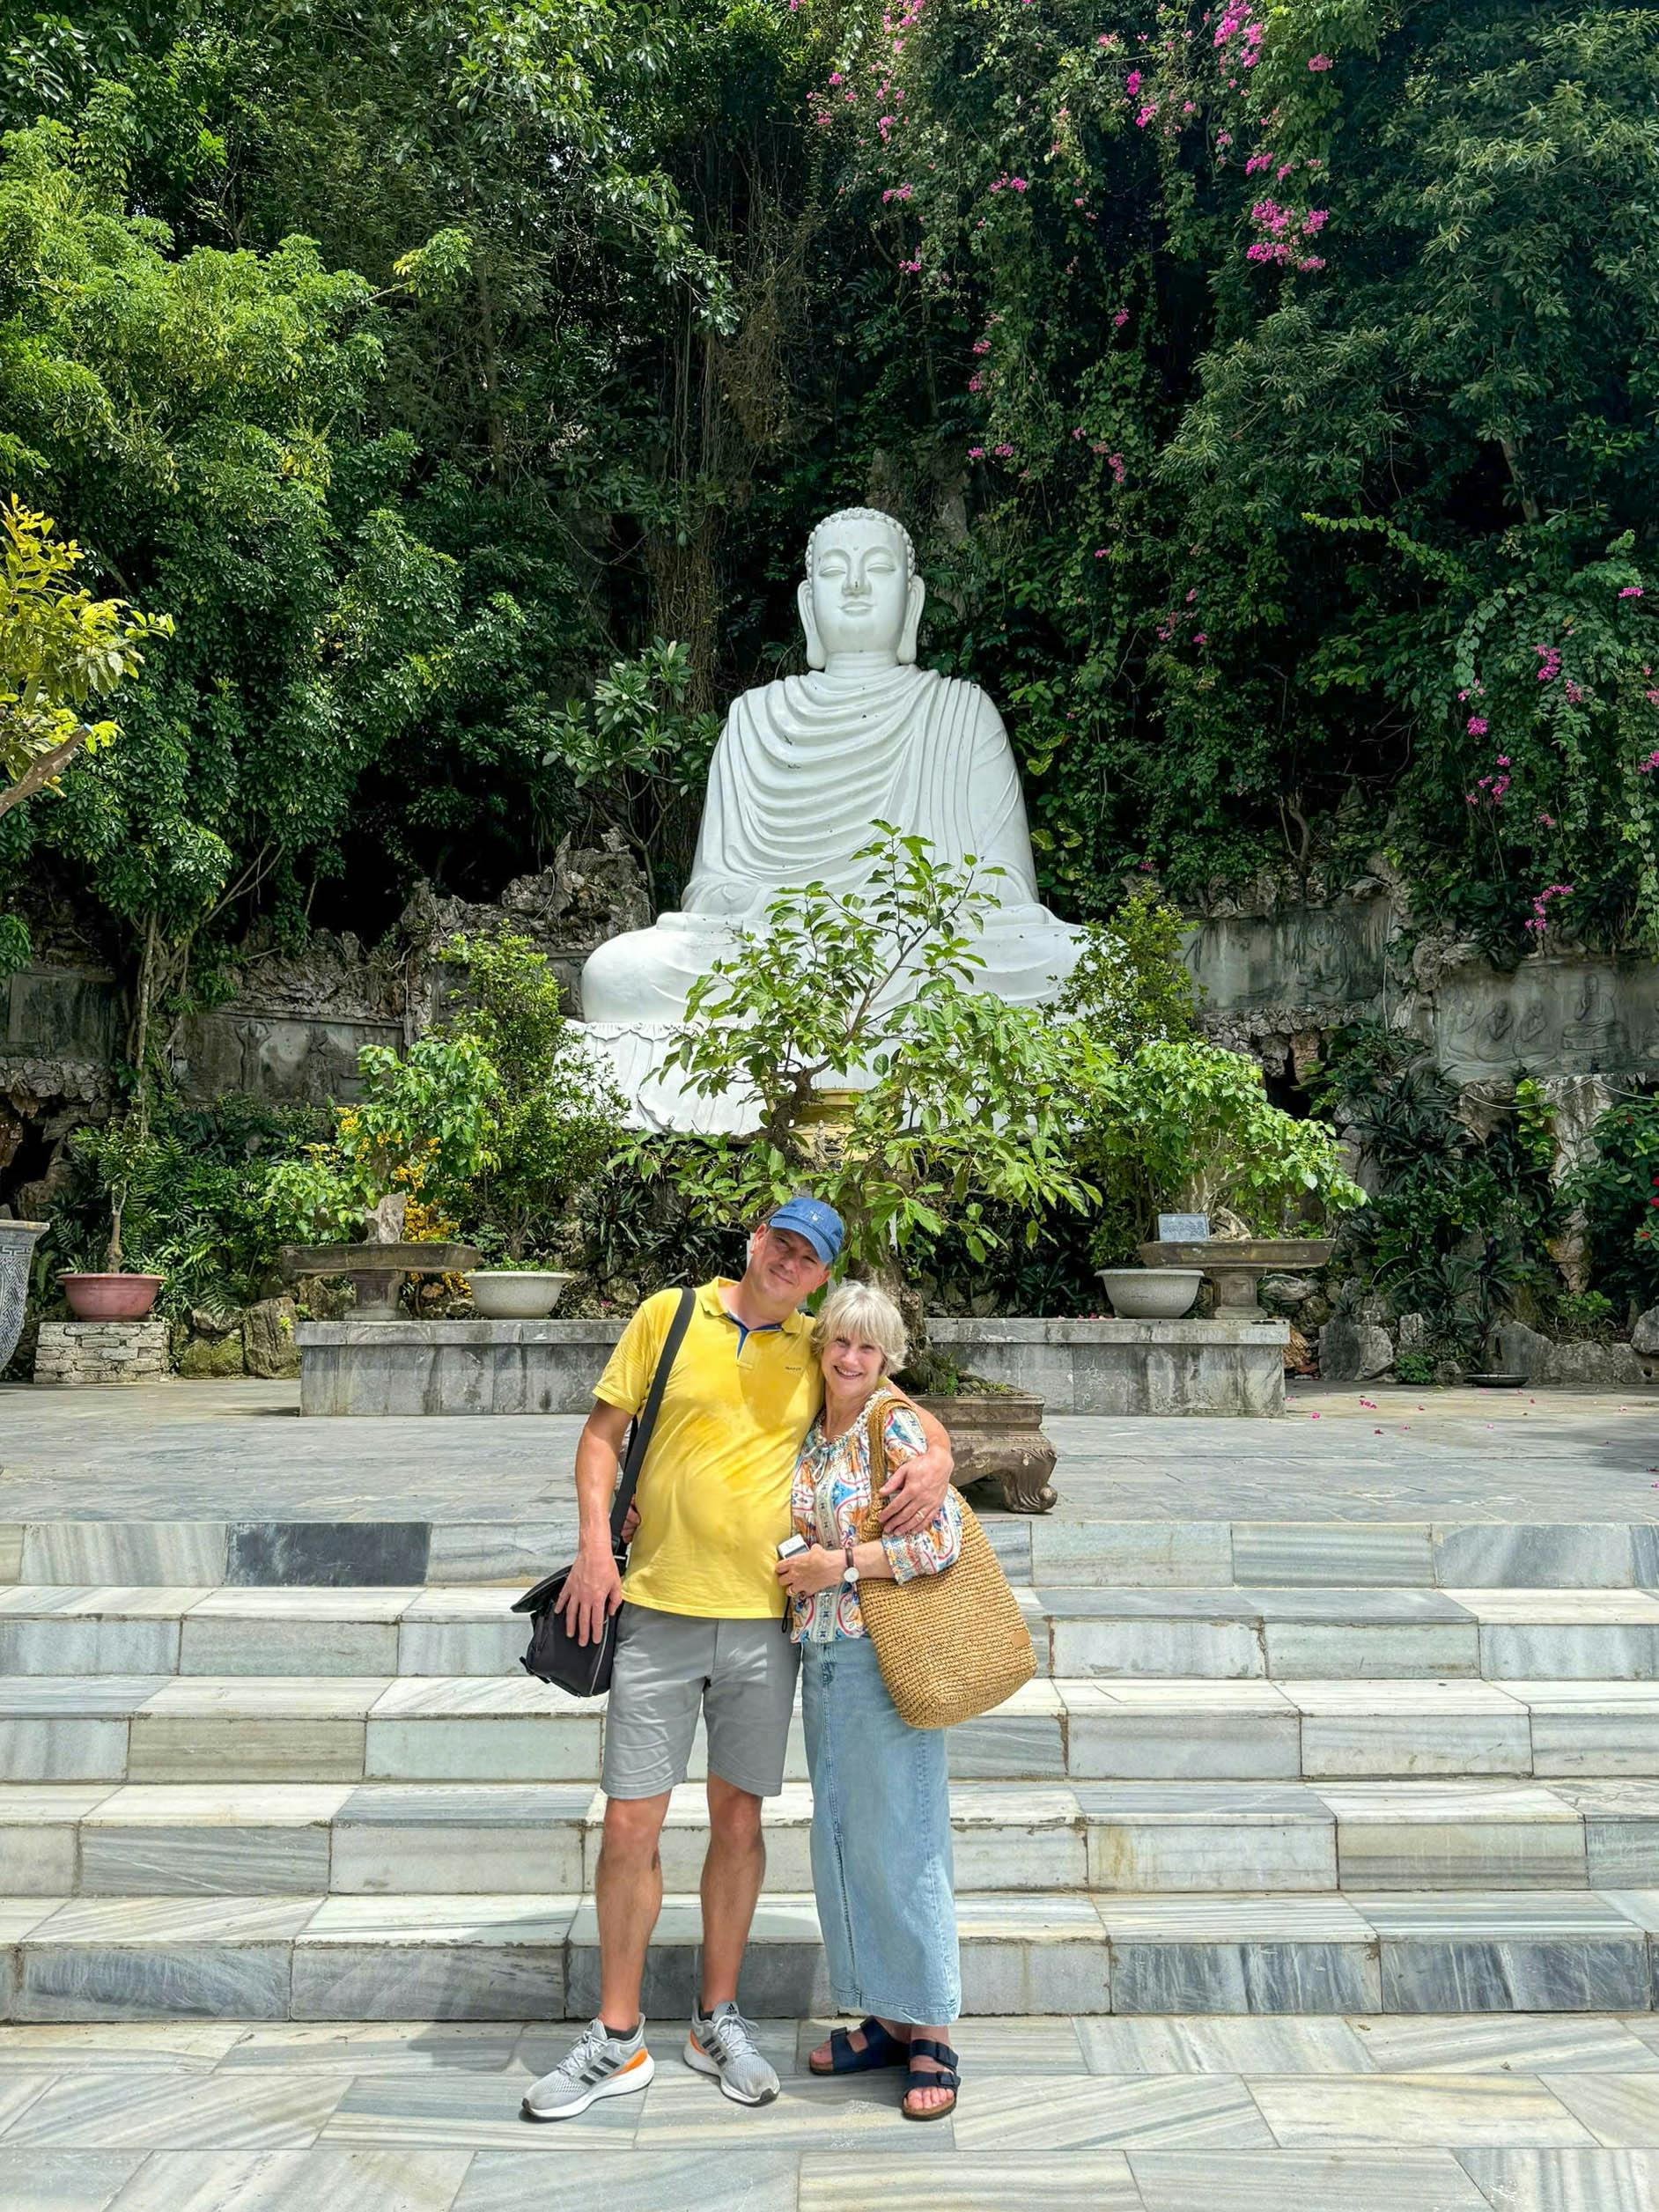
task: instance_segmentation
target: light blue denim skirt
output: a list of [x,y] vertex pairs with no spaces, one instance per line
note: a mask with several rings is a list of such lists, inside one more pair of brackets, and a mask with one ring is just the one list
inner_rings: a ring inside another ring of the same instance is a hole
[[811,1850],[817,1906],[835,1999],[839,2009],[913,2024],[949,2024],[959,2016],[961,1998],[945,1731],[913,1729],[900,1718],[883,1684],[874,1647],[866,1636],[801,1645],[805,1733],[814,1799]]

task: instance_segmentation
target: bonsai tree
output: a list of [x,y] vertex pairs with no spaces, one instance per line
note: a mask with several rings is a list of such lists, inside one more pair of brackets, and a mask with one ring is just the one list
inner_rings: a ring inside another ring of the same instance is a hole
[[1102,1232],[1116,1257],[1149,1232],[1158,1209],[1237,1214],[1248,1233],[1285,1233],[1298,1210],[1311,1202],[1325,1213],[1341,1213],[1364,1203],[1364,1193],[1340,1167],[1335,1131],[1326,1123],[1287,1115],[1267,1100],[1261,1067],[1252,1059],[1198,1039],[1153,1038],[1121,1055],[1099,1046],[1084,1023],[1072,1029],[1079,1067],[1076,1148],[1079,1163],[1110,1195]]
[[76,1163],[91,1172],[101,1194],[107,1228],[102,1255],[102,1271],[114,1274],[122,1272],[124,1262],[123,1228],[131,1187],[150,1163],[154,1148],[147,1115],[136,1106],[105,1124],[75,1131],[70,1140],[70,1151]]
[[500,1239],[508,1265],[522,1264],[529,1249],[543,1249],[573,1198],[610,1161],[623,1142],[624,1104],[614,1084],[599,1070],[561,1008],[558,984],[545,959],[522,934],[505,933],[494,938],[453,938],[442,955],[466,972],[469,1001],[446,1024],[451,1036],[474,1045],[494,1073],[490,1145],[474,1176],[471,1205],[483,1223],[477,1235],[482,1246]]
[[942,1233],[948,1216],[977,1259],[1000,1242],[986,1214],[999,1206],[1026,1213],[1035,1236],[1037,1208],[1088,1206],[1095,1195],[1072,1162],[1072,1102],[1065,1034],[1046,1014],[976,992],[975,926],[998,901],[993,870],[937,863],[928,842],[878,822],[875,838],[857,858],[870,864],[865,888],[840,892],[815,881],[772,903],[763,933],[740,933],[734,953],[696,984],[667,1063],[699,1096],[736,1094],[753,1102],[760,1128],[756,1139],[638,1148],[645,1172],[667,1172],[697,1199],[734,1223],[750,1223],[806,1181],[844,1217],[850,1265],[894,1291],[905,1310],[913,1346],[909,1374],[923,1388],[948,1380],[927,1354],[920,1301],[906,1280],[906,1262],[918,1243]]
[[278,1164],[266,1187],[265,1205],[287,1235],[343,1242],[365,1229],[373,1242],[440,1239],[454,1234],[446,1209],[464,1204],[468,1186],[492,1157],[495,1102],[501,1087],[494,1068],[476,1038],[432,1032],[422,1037],[402,1057],[387,1045],[365,1045],[358,1055],[362,1093],[356,1102],[335,1108],[335,1132],[330,1141],[307,1147],[302,1157]]

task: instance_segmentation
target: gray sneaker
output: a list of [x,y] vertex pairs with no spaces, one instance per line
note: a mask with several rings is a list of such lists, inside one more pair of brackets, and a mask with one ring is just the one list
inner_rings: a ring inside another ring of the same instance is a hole
[[533,2120],[555,2120],[576,2117],[600,2099],[643,2091],[654,2076],[654,2063],[645,2046],[643,2019],[632,2037],[624,2040],[609,2035],[601,2020],[595,2019],[585,2029],[563,2062],[535,2083],[521,2102],[523,2116]]
[[742,2017],[734,2001],[719,2004],[711,2016],[695,2009],[683,2055],[687,2064],[697,2072],[719,2078],[724,2096],[744,2105],[762,2105],[778,2097],[780,2085],[778,2075],[756,2047],[752,2025]]

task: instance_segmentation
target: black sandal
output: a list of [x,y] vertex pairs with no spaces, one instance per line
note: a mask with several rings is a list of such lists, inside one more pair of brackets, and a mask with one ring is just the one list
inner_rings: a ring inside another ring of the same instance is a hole
[[[958,2053],[948,2045],[929,2038],[916,2037],[911,2039],[907,2050],[937,2061],[939,2070],[927,2072],[910,2064],[901,2112],[905,2119],[923,2122],[945,2119],[955,2111],[960,2082]],[[925,2111],[911,2111],[907,2101],[910,2094],[923,2089],[940,2089],[951,2091],[949,2102]]]
[[809,2064],[809,2072],[821,2076],[907,2066],[910,2044],[893,2037],[877,2018],[871,2015],[860,2023],[859,2031],[866,2038],[863,2048],[854,2048],[851,2042],[851,2031],[837,2027],[830,2034],[831,2064],[825,2068]]

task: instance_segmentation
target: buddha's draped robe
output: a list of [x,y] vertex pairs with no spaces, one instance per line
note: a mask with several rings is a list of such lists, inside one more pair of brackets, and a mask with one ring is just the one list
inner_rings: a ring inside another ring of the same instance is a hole
[[765,910],[781,891],[819,880],[836,891],[857,888],[869,874],[853,857],[874,839],[876,820],[932,840],[933,859],[959,865],[969,857],[1003,874],[983,882],[999,903],[983,925],[975,949],[984,962],[973,986],[1019,1004],[1044,1000],[1076,960],[1075,934],[1038,903],[1028,822],[1013,750],[995,706],[973,683],[899,665],[883,671],[790,676],[741,695],[733,705],[713,758],[694,867],[682,911],[601,946],[583,970],[583,1014],[590,1022],[659,1023],[679,1021],[691,984],[731,948],[735,928],[765,929]]

